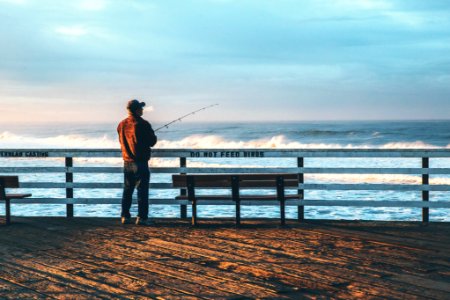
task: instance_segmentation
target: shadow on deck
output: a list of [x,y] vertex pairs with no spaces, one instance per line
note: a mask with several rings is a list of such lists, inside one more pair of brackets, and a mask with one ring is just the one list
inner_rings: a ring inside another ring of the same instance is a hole
[[0,225],[0,298],[22,299],[37,298],[116,298],[190,298],[241,299],[245,298],[298,299],[323,297],[328,298],[368,298],[372,297],[418,299],[429,298],[450,299],[450,223],[432,223],[424,226],[420,223],[395,222],[309,221],[301,224],[289,220],[287,228],[278,228],[278,220],[245,220],[242,228],[236,229],[232,220],[202,220],[198,228],[191,228],[187,220],[173,219],[157,219],[155,226],[145,227],[119,224],[118,219],[94,218],[16,218],[11,226]]

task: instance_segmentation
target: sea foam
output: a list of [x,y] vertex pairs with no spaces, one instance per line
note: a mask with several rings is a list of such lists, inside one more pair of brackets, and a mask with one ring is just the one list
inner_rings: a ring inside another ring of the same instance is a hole
[[[276,135],[265,138],[245,140],[235,140],[227,139],[219,135],[194,134],[176,140],[172,140],[161,138],[155,148],[186,148],[190,149],[217,148],[231,149],[250,148],[279,149],[369,149],[373,148],[386,149],[414,149],[418,148],[423,149],[450,149],[450,144],[444,147],[441,147],[420,141],[408,142],[404,141],[392,142],[376,146],[368,144],[334,143],[312,143],[290,140],[284,135]],[[60,135],[44,137],[38,137],[27,135],[14,134],[8,131],[5,131],[0,134],[0,148],[34,148],[38,149],[55,148],[64,149],[95,148],[119,148],[119,143],[118,138],[105,134],[98,137],[79,134]]]

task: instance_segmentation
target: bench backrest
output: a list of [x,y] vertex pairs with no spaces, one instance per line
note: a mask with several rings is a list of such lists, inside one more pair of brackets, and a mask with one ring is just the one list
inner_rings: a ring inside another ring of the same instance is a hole
[[18,188],[19,186],[19,180],[18,176],[0,176],[0,188]]
[[215,188],[230,188],[232,185],[232,176],[239,176],[239,186],[245,188],[252,188],[265,187],[272,188],[276,187],[277,179],[279,176],[283,176],[285,187],[298,187],[299,179],[297,174],[280,174],[273,173],[269,174],[237,174],[233,175],[229,174],[187,175],[172,175],[173,187],[178,188],[187,188],[187,176],[193,177],[195,183],[195,187],[200,188],[208,188],[206,187]]
[[2,200],[6,199],[6,195],[5,188],[17,188],[19,187],[19,183],[18,176],[0,176],[0,200]]

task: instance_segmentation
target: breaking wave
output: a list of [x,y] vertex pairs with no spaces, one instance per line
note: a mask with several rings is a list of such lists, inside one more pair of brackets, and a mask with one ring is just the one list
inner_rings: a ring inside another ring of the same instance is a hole
[[19,135],[6,131],[0,134],[0,148],[38,148],[42,149],[49,148],[63,148],[61,149],[70,148],[117,148],[118,141],[109,137],[107,134],[100,137],[92,137],[85,135],[74,134],[45,137],[36,137],[24,135]]
[[[227,139],[219,135],[195,134],[175,140],[160,138],[160,140],[155,148],[192,148],[196,149],[209,148],[226,148],[230,149],[247,148],[288,149],[351,149],[358,148],[369,149],[373,148],[386,149],[413,149],[415,148],[428,149],[450,148],[450,144],[444,147],[437,146],[420,141],[409,142],[401,141],[388,143],[380,145],[341,143],[311,143],[287,139],[285,135],[275,135],[267,138],[244,140],[233,140]],[[5,131],[0,134],[0,148],[38,148],[42,149],[49,148],[58,148],[62,149],[73,148],[118,148],[118,141],[116,137],[112,138],[108,133],[101,136],[92,136],[76,134],[49,136],[51,137],[39,137],[20,135]]]

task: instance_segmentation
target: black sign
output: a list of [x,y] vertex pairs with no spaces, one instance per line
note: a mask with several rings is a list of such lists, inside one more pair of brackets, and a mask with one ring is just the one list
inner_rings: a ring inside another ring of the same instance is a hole
[[0,157],[39,157],[37,158],[49,157],[49,153],[48,152],[38,151],[0,151]]
[[264,152],[262,151],[192,151],[194,152],[190,152],[190,157],[197,158],[239,158],[241,157],[246,158],[258,158],[265,157]]

